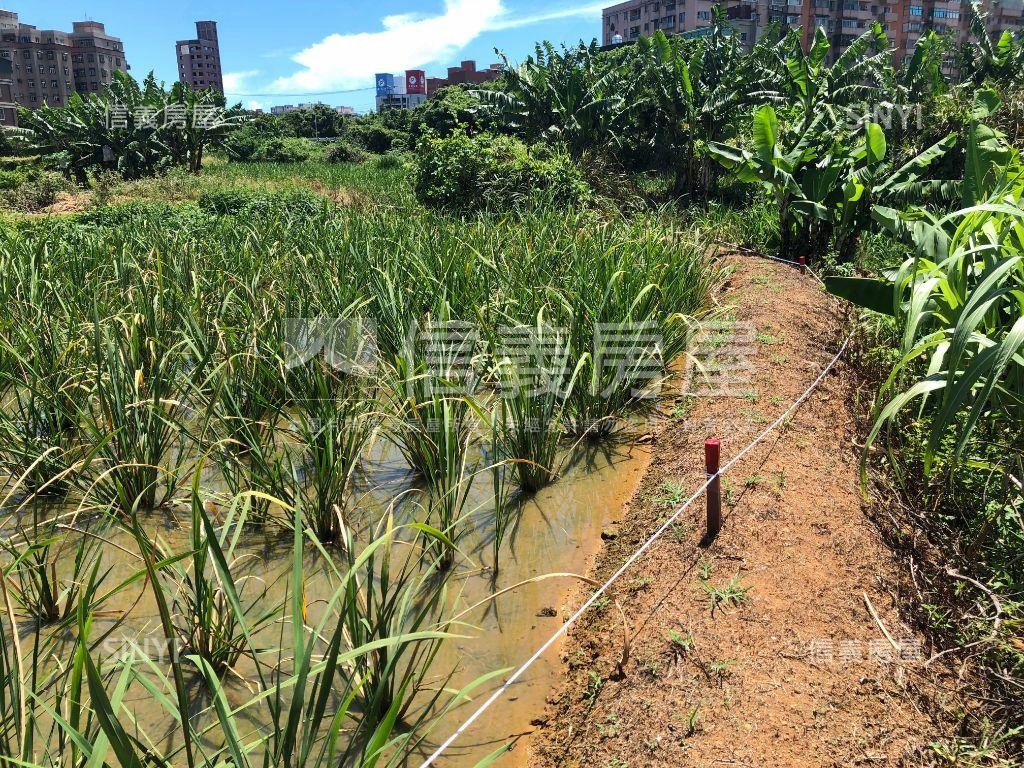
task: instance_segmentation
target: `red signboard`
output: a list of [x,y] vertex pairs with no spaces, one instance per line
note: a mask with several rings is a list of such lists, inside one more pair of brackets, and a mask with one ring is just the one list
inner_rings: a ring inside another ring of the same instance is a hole
[[406,90],[407,94],[426,94],[426,82],[425,71],[421,70],[408,70],[406,73]]

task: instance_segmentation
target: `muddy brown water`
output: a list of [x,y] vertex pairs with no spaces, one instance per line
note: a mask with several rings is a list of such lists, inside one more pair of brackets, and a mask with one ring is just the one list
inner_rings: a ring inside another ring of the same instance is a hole
[[[508,532],[500,550],[500,565],[496,578],[492,572],[493,498],[490,477],[477,478],[467,507],[474,512],[460,546],[461,556],[450,578],[450,616],[484,602],[461,619],[471,626],[457,631],[471,637],[446,641],[430,672],[440,680],[454,669],[448,688],[456,690],[493,670],[517,668],[557,630],[574,608],[566,603],[580,582],[563,576],[525,584],[488,602],[494,592],[549,573],[586,574],[601,543],[601,530],[620,515],[650,461],[649,449],[625,440],[575,448],[560,479],[521,504],[517,523]],[[561,672],[558,643],[450,748],[439,766],[470,766],[532,730],[531,721],[543,715],[548,692]],[[110,599],[102,609],[123,614],[106,648],[116,648],[126,641],[136,643],[144,652],[159,656],[161,635],[155,602],[143,583]],[[248,541],[240,550],[252,589],[265,590],[268,604],[286,604],[291,560],[289,541]],[[368,518],[380,513],[394,497],[413,486],[411,477],[395,450],[384,447],[372,459],[372,469],[362,478],[363,492],[360,503]],[[156,699],[141,687],[130,690],[126,702],[134,717],[162,751],[179,746],[167,714]],[[425,742],[407,763],[414,766],[463,722],[506,679],[501,676],[473,690],[472,696],[434,723]],[[116,531],[106,537],[112,544],[102,546],[103,569],[111,568],[105,584],[116,585],[138,571],[137,545],[128,532]],[[173,553],[188,550],[187,510],[177,525],[173,514],[148,516],[145,527]],[[333,593],[329,577],[312,565],[304,574],[308,604],[313,607]],[[513,749],[496,763],[507,768],[524,765],[525,749]],[[233,706],[246,701],[250,692],[238,681],[226,687]],[[116,620],[98,618],[96,633]]]

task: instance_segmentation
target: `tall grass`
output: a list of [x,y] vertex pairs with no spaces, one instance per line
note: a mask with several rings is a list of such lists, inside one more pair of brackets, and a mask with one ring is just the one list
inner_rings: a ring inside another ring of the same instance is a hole
[[[274,191],[239,215],[214,215],[210,206],[137,205],[101,209],[76,221],[42,220],[0,230],[0,460],[6,481],[5,501],[17,515],[44,501],[113,520],[132,536],[136,568],[123,582],[108,586],[95,564],[109,537],[83,526],[52,527],[44,514],[3,551],[4,620],[0,620],[0,750],[30,765],[399,765],[459,697],[436,664],[442,644],[460,629],[445,617],[459,542],[482,506],[476,502],[489,473],[494,491],[496,552],[516,514],[512,485],[528,493],[558,479],[559,457],[581,434],[600,438],[637,405],[641,363],[657,375],[680,351],[684,318],[701,313],[714,279],[701,241],[655,217],[637,213],[635,220],[545,209],[459,221],[416,209],[408,216],[380,201],[341,208]],[[126,617],[101,616],[107,594],[143,584],[166,655],[146,645],[111,655],[106,645]],[[375,524],[357,491],[379,435],[394,444],[414,479]],[[311,348],[293,360],[289,320],[374,330],[375,364],[349,366],[351,349]],[[270,548],[283,535],[292,540],[286,604],[264,593],[254,536]],[[282,169],[221,167],[215,172],[223,185],[302,185]],[[620,330],[616,343],[644,342],[637,362],[610,365],[601,331]],[[186,542],[175,547],[155,534],[153,509],[186,530]],[[131,701],[142,694],[161,708],[163,722],[136,720]],[[507,350],[506,328],[528,328],[535,338],[524,355]],[[536,367],[564,385],[539,392],[524,386]],[[368,169],[339,169],[322,184],[337,190]],[[306,586],[315,578],[331,582],[327,598],[313,601]],[[50,621],[75,638],[69,647],[45,632]],[[409,523],[393,522],[399,504]]]

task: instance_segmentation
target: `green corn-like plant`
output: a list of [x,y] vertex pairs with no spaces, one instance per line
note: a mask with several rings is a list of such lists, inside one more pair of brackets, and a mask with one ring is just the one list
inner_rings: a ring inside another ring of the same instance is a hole
[[[1024,170],[1017,151],[1007,146],[1001,135],[983,123],[999,104],[994,92],[982,91],[976,98],[967,146],[967,175],[960,185],[963,208],[943,215],[919,208],[903,214],[881,206],[874,215],[894,233],[913,243],[916,253],[887,280],[832,279],[830,290],[868,307],[895,316],[901,334],[900,347],[902,358],[882,388],[876,422],[869,438],[869,445],[916,400],[919,415],[929,414],[930,426],[924,450],[925,470],[930,470],[940,450],[959,460],[980,424],[1011,446],[1018,440],[1024,417],[1024,304],[1020,299],[1024,285],[1024,211],[1019,205]],[[910,386],[901,383],[909,376]]]

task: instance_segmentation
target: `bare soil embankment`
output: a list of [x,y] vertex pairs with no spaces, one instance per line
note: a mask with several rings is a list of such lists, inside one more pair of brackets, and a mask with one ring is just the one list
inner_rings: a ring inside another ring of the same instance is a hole
[[[712,545],[703,547],[703,497],[612,591],[626,613],[630,629],[630,657],[621,675],[615,667],[622,655],[622,622],[613,604],[596,610],[571,631],[562,655],[567,670],[534,734],[517,747],[517,764],[532,766],[750,766],[922,765],[931,762],[928,744],[938,739],[940,730],[921,706],[941,672],[921,668],[930,653],[924,639],[900,621],[898,563],[864,513],[860,489],[856,376],[841,363],[789,422],[739,463],[724,483],[725,524]],[[652,464],[597,560],[593,576],[605,579],[663,522],[681,488],[687,497],[703,480],[703,442],[708,435],[721,437],[723,462],[738,452],[806,390],[837,350],[850,325],[840,306],[809,278],[784,265],[734,256],[727,261],[735,270],[716,300],[756,328],[752,381],[740,397],[698,397],[691,409],[665,414],[656,432]]]

